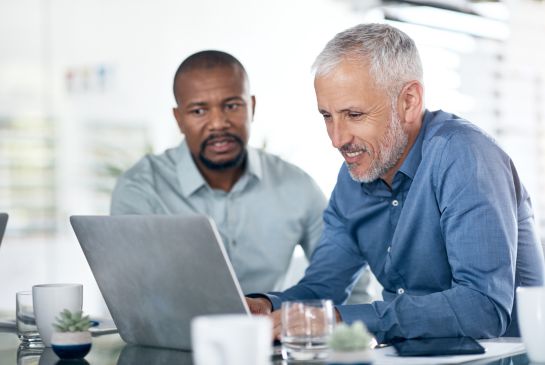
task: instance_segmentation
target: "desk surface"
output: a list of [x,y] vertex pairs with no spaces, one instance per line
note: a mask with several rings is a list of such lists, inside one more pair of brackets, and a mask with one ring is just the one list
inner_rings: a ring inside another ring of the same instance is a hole
[[[177,351],[126,345],[116,333],[93,338],[93,345],[90,353],[86,356],[84,361],[69,364],[74,365],[154,365],[165,364],[188,365],[193,364],[190,352]],[[19,350],[19,341],[14,333],[0,332],[0,364],[5,365],[60,365],[67,364],[58,359],[51,349],[29,350]],[[525,365],[530,364],[525,354],[509,356],[499,359],[485,360],[463,364],[488,365]],[[270,363],[274,365],[286,364],[280,360]]]

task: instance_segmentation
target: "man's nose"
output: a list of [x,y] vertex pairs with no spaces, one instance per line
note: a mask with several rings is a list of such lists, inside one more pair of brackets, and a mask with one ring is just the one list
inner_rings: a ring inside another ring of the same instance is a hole
[[231,124],[228,117],[227,113],[221,108],[213,108],[211,111],[209,123],[209,128],[213,130],[223,130],[229,128]]
[[350,135],[347,129],[345,124],[340,120],[331,120],[329,128],[329,136],[332,142],[333,147],[340,148],[346,144],[350,142]]

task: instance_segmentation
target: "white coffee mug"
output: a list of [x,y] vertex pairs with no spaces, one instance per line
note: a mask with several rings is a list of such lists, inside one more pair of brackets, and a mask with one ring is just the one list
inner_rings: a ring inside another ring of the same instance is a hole
[[518,322],[521,335],[527,351],[528,358],[533,362],[545,363],[545,287],[519,287],[516,292],[517,302],[517,308]]
[[54,331],[53,325],[56,321],[56,318],[65,308],[73,312],[82,310],[83,298],[83,284],[42,284],[40,285],[34,285],[32,289],[34,312],[38,331],[45,346],[51,347],[51,337]]
[[192,320],[191,327],[191,334],[193,353],[193,358],[195,365],[269,365],[270,361],[272,342],[272,323],[268,317],[260,316],[238,315],[214,315],[197,317]]

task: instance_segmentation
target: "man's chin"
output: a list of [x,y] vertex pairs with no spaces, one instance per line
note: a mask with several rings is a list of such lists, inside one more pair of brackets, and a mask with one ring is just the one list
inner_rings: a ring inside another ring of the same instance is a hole
[[246,158],[246,150],[244,150],[234,157],[230,158],[214,158],[216,159],[209,158],[204,155],[203,154],[199,155],[199,159],[203,165],[209,169],[214,170],[227,170],[235,168],[242,166]]
[[369,171],[361,171],[361,170],[358,165],[354,164],[347,164],[348,170],[350,175],[353,180],[359,183],[369,183],[374,181],[378,179],[378,175],[377,177],[371,176],[370,175]]

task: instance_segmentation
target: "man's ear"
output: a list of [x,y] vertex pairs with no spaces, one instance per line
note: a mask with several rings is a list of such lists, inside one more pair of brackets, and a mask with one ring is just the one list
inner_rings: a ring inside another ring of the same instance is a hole
[[409,125],[414,123],[420,121],[422,114],[424,93],[422,84],[418,80],[413,80],[404,85],[399,95],[398,106],[398,110],[400,117],[400,119]]
[[182,118],[180,111],[177,107],[173,107],[172,109],[175,120],[176,119],[178,127],[181,133],[184,134],[184,126]]
[[254,95],[251,96],[251,100],[252,106],[251,104],[252,116],[252,122],[254,117],[256,104],[256,99]]

